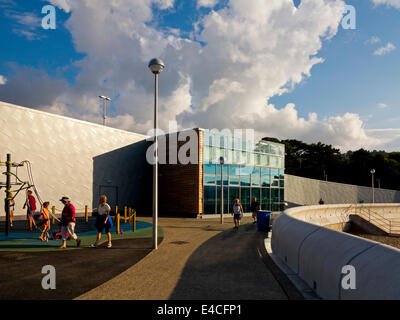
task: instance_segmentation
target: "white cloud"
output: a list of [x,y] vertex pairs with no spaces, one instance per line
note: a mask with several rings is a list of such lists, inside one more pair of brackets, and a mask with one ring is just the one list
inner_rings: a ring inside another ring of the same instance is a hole
[[391,7],[390,6],[395,8],[400,9],[400,0],[372,0],[372,2],[376,5],[385,5],[389,7]]
[[208,8],[212,8],[217,4],[219,0],[197,0],[197,8],[204,7]]
[[375,44],[380,42],[381,40],[380,38],[376,36],[372,36],[371,38],[366,41],[365,40],[365,44]]
[[7,78],[2,75],[0,75],[0,85],[5,85],[7,82]]
[[381,109],[384,109],[388,107],[388,105],[384,103],[378,103],[378,107]]
[[382,56],[380,55],[385,55],[395,50],[396,50],[396,46],[390,42],[385,46],[380,48],[374,51],[373,55],[377,55]]
[[160,127],[167,130],[168,120],[177,120],[181,128],[193,127],[216,128],[254,128],[259,137],[268,135],[280,138],[296,138],[311,142],[317,139],[344,148],[354,148],[378,145],[380,140],[366,131],[363,122],[358,115],[350,113],[319,119],[317,113],[312,113],[306,118],[300,116],[294,104],[289,104],[280,110],[268,102],[271,97],[283,94],[310,76],[313,66],[324,61],[317,56],[325,40],[335,36],[342,18],[344,2],[340,0],[303,0],[301,6],[296,9],[292,0],[229,0],[227,7],[212,11],[194,23],[199,26],[190,39],[182,39],[180,32],[156,29],[152,9],[153,4],[165,9],[171,9],[174,2],[170,0],[122,0],[118,1],[100,0],[50,0],[51,3],[71,13],[66,25],[72,36],[76,50],[87,55],[75,64],[80,70],[72,86],[46,76],[43,81],[32,84],[26,70],[19,70],[0,91],[0,98],[15,99],[22,88],[31,88],[18,98],[22,105],[39,107],[49,111],[101,123],[102,107],[98,95],[103,94],[113,98],[112,105],[115,116],[110,116],[108,123],[113,126],[145,134],[152,127],[153,113],[153,77],[147,68],[148,61],[154,57],[161,57],[167,66],[160,76]]

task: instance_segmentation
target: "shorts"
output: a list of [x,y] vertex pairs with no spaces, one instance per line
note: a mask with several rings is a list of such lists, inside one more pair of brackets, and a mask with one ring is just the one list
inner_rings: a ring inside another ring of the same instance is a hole
[[105,232],[108,233],[109,233],[112,226],[110,222],[110,218],[109,217],[106,224],[104,224],[106,217],[107,216],[101,215],[103,216],[98,216],[96,220],[96,225],[95,223],[96,228],[99,233],[103,231],[105,228]]
[[252,217],[255,218],[257,217],[257,212],[256,211],[252,213]]
[[234,220],[241,220],[242,219],[242,215],[240,214],[234,214]]

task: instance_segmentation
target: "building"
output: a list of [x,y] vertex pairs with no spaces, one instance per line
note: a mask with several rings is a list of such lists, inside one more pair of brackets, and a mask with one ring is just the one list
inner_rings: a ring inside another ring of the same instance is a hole
[[[209,215],[221,213],[221,181],[223,181],[223,191],[224,213],[230,213],[235,199],[240,198],[245,212],[250,212],[250,203],[255,196],[261,204],[262,209],[276,211],[280,211],[284,200],[284,145],[266,141],[254,142],[253,136],[239,135],[235,136],[229,132],[220,132],[215,130],[201,129],[194,129],[179,132],[160,137],[160,156],[161,160],[159,172],[160,204],[160,212],[187,213],[199,215]],[[182,155],[181,149],[185,152],[184,163],[169,161],[172,148],[176,148]],[[221,173],[220,157],[224,157],[224,164]],[[191,162],[187,163],[190,158]]]

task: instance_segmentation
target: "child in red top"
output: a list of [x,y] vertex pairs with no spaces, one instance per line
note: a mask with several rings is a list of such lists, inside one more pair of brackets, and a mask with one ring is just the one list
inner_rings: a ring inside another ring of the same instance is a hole
[[35,213],[36,209],[36,199],[32,196],[32,192],[33,191],[29,190],[27,192],[27,199],[23,207],[24,210],[26,206],[27,208],[27,217],[29,225],[29,230],[32,231],[32,230],[33,225],[36,229],[37,227],[33,217]]

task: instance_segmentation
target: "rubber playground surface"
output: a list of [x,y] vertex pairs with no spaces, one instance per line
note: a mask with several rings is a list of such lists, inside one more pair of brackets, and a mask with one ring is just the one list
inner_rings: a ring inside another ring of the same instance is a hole
[[[67,249],[57,249],[62,240],[49,240],[49,242],[42,242],[36,239],[40,234],[25,232],[19,228],[21,232],[11,232],[7,240],[4,240],[4,228],[0,240],[0,292],[0,300],[16,299],[20,300],[31,299],[72,299],[96,287],[120,274],[139,261],[152,251],[152,223],[137,221],[136,232],[131,231],[133,226],[121,224],[122,234],[115,234],[115,226],[112,231],[112,249],[101,245],[99,248],[89,248],[89,245],[95,241],[97,231],[93,230],[94,220],[88,223],[78,222],[77,226],[81,225],[76,232],[82,241],[80,248],[76,247],[76,241],[67,241]],[[43,290],[41,282],[45,274],[42,274],[42,268],[47,265],[55,266],[56,272],[56,290]],[[159,228],[159,242],[162,242],[163,232]],[[102,241],[106,243],[106,236],[102,234]],[[22,226],[26,227],[26,221]]]
[[[41,251],[58,250],[58,247],[62,244],[62,240],[50,240],[47,242],[43,242],[38,239],[40,232],[36,231],[31,232],[24,230],[26,223],[25,221],[15,221],[16,228],[11,230],[8,237],[4,234],[4,225],[0,230],[0,251]],[[111,231],[113,240],[122,239],[145,238],[152,236],[152,224],[147,222],[139,221],[136,222],[136,231],[132,232],[132,225],[123,223],[121,222],[120,228],[123,232],[116,235],[116,226],[114,225]],[[94,219],[90,218],[88,223],[86,223],[81,219],[77,221],[76,232],[81,240],[81,248],[88,246],[94,242],[96,238],[97,232],[94,227]],[[67,241],[67,250],[80,249],[80,248],[76,248],[76,242],[72,240],[73,241]],[[59,232],[57,224],[51,227],[50,238],[52,232]],[[106,236],[103,231],[102,239],[106,241]],[[162,238],[162,229],[160,235]]]

